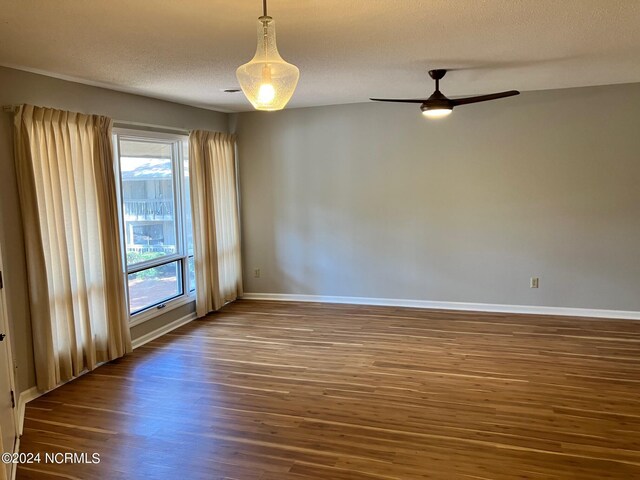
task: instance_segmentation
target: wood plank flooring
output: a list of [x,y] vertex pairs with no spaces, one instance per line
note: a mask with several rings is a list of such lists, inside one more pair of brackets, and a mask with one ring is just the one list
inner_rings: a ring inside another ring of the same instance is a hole
[[32,464],[18,467],[18,480],[91,479],[359,480],[456,479],[471,480],[542,479],[640,479],[640,322],[354,306],[240,301],[203,320],[194,322],[140,348],[127,357],[104,366],[28,404],[21,452],[100,453],[100,464]]

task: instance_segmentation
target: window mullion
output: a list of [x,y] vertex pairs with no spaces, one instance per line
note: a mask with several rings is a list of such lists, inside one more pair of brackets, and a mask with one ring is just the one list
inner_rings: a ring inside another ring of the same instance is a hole
[[176,255],[167,256],[145,262],[134,264],[128,267],[127,268],[127,273],[131,274],[150,269],[151,268],[158,267],[174,262],[182,260],[182,256],[178,254],[174,254]]

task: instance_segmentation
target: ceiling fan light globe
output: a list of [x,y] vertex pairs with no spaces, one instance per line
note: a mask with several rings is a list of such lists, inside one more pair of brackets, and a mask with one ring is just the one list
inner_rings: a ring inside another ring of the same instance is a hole
[[452,108],[440,107],[431,108],[427,107],[422,109],[422,115],[428,118],[436,119],[445,117],[452,113]]

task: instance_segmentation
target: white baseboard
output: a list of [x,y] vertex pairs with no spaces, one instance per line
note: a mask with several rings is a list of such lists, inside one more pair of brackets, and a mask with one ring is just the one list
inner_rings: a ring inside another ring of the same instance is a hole
[[135,349],[164,335],[190,322],[196,318],[196,314],[195,312],[180,318],[144,335],[132,340],[132,347]]
[[454,302],[396,299],[335,296],[284,294],[257,293],[245,293],[242,298],[252,300],[312,302],[361,305],[406,307],[415,308],[487,312],[544,315],[554,315],[580,317],[617,319],[640,320],[640,312],[630,311],[540,306],[504,305],[496,304]]

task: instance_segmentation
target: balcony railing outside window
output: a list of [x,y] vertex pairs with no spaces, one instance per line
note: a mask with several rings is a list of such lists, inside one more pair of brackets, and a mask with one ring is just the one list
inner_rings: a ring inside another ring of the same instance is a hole
[[170,199],[144,199],[140,200],[125,200],[123,203],[125,220],[129,221],[136,220],[140,221],[149,220],[172,220],[174,217],[174,202]]
[[157,256],[169,255],[177,253],[177,249],[175,245],[130,245],[126,247],[127,253],[136,253],[140,254],[147,253],[156,253],[161,254]]

